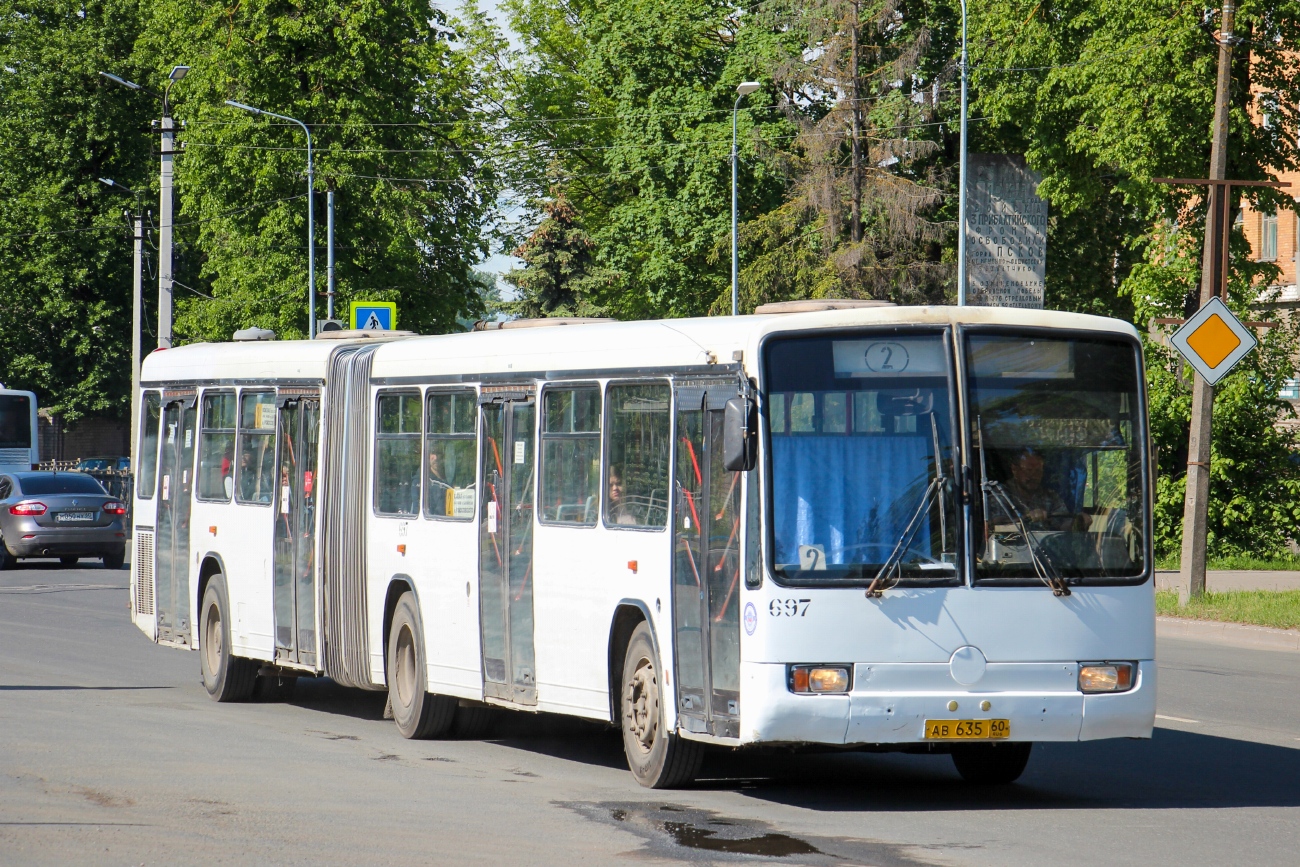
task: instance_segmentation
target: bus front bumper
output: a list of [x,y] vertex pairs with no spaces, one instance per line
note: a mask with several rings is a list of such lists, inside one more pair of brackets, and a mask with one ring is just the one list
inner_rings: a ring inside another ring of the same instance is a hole
[[952,680],[947,664],[913,663],[856,664],[852,692],[838,695],[795,695],[786,687],[787,668],[784,664],[742,663],[741,741],[745,743],[901,744],[946,743],[925,739],[925,720],[1008,719],[1011,741],[1077,741],[1121,737],[1150,738],[1154,723],[1156,682],[1154,661],[1141,661],[1135,686],[1125,693],[1085,695],[1077,690],[1078,663],[990,663],[984,677],[975,685],[965,687]]

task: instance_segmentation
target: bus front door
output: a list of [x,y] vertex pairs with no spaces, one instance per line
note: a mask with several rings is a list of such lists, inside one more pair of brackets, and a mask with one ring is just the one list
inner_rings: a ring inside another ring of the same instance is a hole
[[191,647],[190,598],[190,518],[196,426],[195,393],[176,395],[164,394],[163,439],[158,477],[158,498],[154,571],[158,642]]
[[741,475],[724,469],[721,454],[725,401],[737,393],[733,382],[677,388],[674,532],[673,607],[678,713],[686,730],[733,738],[739,734],[739,619]]
[[315,537],[318,444],[320,409],[319,395],[314,393],[279,397],[278,430],[279,480],[277,486],[275,506],[273,605],[275,618],[276,661],[315,666],[317,661],[316,616],[317,585],[316,580]]
[[534,706],[537,701],[534,643],[533,592],[534,453],[536,406],[532,392],[508,391],[496,394],[485,393],[481,399],[481,452],[483,489],[479,531],[480,559],[479,563],[481,635],[485,698]]

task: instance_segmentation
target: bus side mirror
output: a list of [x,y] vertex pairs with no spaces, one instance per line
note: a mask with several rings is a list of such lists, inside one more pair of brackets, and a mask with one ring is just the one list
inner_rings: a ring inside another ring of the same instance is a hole
[[756,464],[757,428],[757,415],[754,401],[741,397],[736,397],[728,400],[725,406],[722,457],[724,469],[735,472],[752,470]]

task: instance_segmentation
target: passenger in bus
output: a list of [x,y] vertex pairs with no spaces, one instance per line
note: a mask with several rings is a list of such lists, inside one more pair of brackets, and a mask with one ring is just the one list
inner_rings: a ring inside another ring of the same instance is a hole
[[1035,447],[1025,447],[1015,454],[1010,464],[1011,477],[1007,485],[1007,490],[1030,529],[1049,530],[1086,530],[1090,522],[1088,515],[1071,511],[1060,496],[1058,492],[1044,485],[1044,457]]
[[428,454],[428,513],[437,516],[447,516],[447,497],[446,493],[452,486],[444,477],[442,468],[441,455],[431,448]]
[[257,478],[252,465],[253,454],[249,451],[241,451],[239,462],[238,483],[241,501],[253,501],[257,488]]
[[607,513],[612,522],[619,525],[636,525],[638,522],[624,496],[624,487],[620,473],[615,469],[611,467],[608,476],[608,489],[607,493],[608,505]]

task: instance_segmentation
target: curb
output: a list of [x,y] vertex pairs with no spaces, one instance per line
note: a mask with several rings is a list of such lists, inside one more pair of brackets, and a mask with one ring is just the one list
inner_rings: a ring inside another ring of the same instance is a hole
[[1156,620],[1156,633],[1159,638],[1199,641],[1248,649],[1300,652],[1300,630],[1288,630],[1225,622],[1158,616]]

